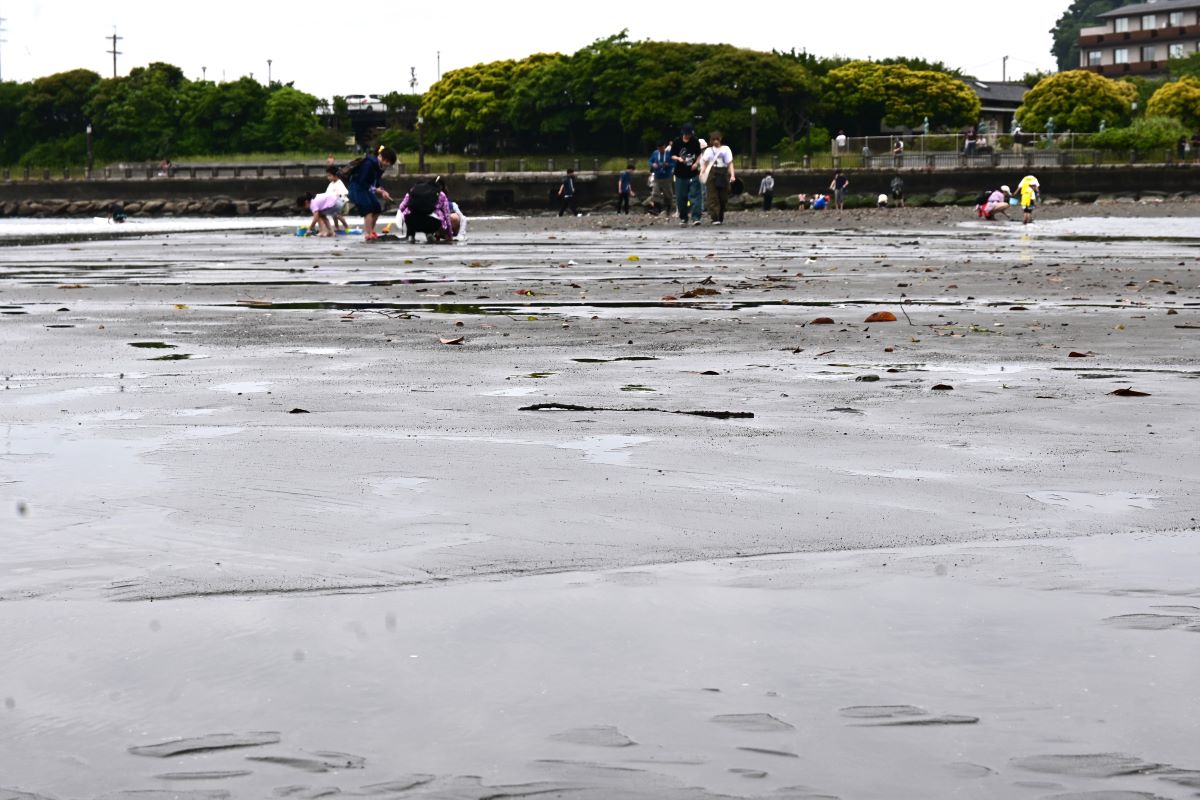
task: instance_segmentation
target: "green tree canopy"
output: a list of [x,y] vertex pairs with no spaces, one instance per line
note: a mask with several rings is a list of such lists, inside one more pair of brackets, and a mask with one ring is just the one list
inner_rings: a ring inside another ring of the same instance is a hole
[[808,69],[795,58],[720,45],[642,41],[631,42],[623,32],[594,42],[571,55],[538,54],[518,62],[496,62],[449,73],[429,90],[421,110],[436,134],[458,144],[489,138],[483,135],[497,130],[531,148],[566,149],[589,146],[599,152],[623,151],[657,142],[686,122],[695,122],[703,133],[718,127],[735,146],[747,147],[753,107],[757,110],[758,129],[773,142],[783,132],[799,132],[814,107],[819,85]]
[[1133,84],[1123,81],[1115,81],[1085,70],[1072,70],[1051,76],[1041,81],[1026,94],[1023,104],[1017,109],[1017,118],[1026,130],[1040,130],[1052,116],[1057,131],[1089,132],[1098,130],[1102,120],[1109,126],[1126,124],[1132,115],[1131,103],[1137,98],[1137,89]]
[[87,123],[86,105],[93,90],[100,81],[100,75],[89,70],[77,69],[40,78],[33,81],[23,100],[20,123],[34,138],[42,140],[57,138],[65,132],[83,131]]
[[785,60],[773,54],[723,46],[700,64],[690,76],[687,88],[697,107],[704,110],[709,128],[723,131],[728,136],[746,143],[752,108],[757,109],[757,124],[765,131],[781,129],[785,136],[792,137],[798,133],[816,101],[819,85],[803,65]]
[[30,145],[30,136],[20,124],[20,119],[25,103],[25,98],[29,90],[29,85],[9,81],[0,83],[0,163],[15,163]]
[[934,72],[945,74],[953,77],[962,78],[966,77],[960,69],[951,67],[940,61],[931,62],[925,59],[917,57],[910,57],[897,56],[881,59],[876,59],[875,63],[886,65],[901,65],[915,71]]
[[182,114],[182,120],[188,132],[183,148],[185,152],[233,153],[275,150],[263,120],[268,89],[249,77],[242,77],[235,81],[223,83],[204,82],[195,84]]
[[918,128],[927,116],[933,126],[958,127],[978,122],[980,110],[979,98],[965,83],[945,73],[912,69],[901,64],[881,64],[877,62],[854,61],[830,71],[824,81],[823,101],[831,128],[839,128],[860,135],[878,132],[880,123]]
[[85,109],[97,135],[97,152],[102,158],[155,159],[171,155],[178,144],[180,115],[179,90],[186,82],[181,71],[173,65],[154,63],[147,67],[133,69],[127,77],[103,80],[97,84]]
[[506,60],[480,64],[447,72],[429,88],[422,103],[420,113],[432,129],[454,140],[468,141],[486,134],[493,134],[498,138],[506,121],[506,96],[509,88],[525,70],[518,71],[521,62]]
[[263,137],[272,150],[302,150],[321,129],[316,113],[319,102],[318,98],[286,85],[273,85],[265,106]]
[[1200,130],[1200,78],[1187,76],[1173,82],[1167,83],[1157,90],[1147,103],[1146,111],[1147,117],[1167,117],[1175,119],[1191,130]]
[[507,122],[514,130],[524,131],[526,135],[564,144],[569,151],[574,151],[582,117],[582,103],[577,98],[578,87],[574,84],[572,67],[568,58],[555,53],[543,61],[538,69],[526,71],[510,87],[506,112]]
[[1168,69],[1172,78],[1177,78],[1188,76],[1200,78],[1200,51],[1183,58],[1170,59],[1168,63]]

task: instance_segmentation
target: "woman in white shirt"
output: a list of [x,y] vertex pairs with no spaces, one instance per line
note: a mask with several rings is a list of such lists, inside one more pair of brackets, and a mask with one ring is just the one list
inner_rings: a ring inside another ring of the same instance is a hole
[[713,190],[715,202],[710,210],[713,225],[723,224],[728,202],[731,182],[736,179],[732,151],[723,141],[722,132],[714,131],[709,138],[709,146],[701,155],[701,171],[707,173],[706,185]]

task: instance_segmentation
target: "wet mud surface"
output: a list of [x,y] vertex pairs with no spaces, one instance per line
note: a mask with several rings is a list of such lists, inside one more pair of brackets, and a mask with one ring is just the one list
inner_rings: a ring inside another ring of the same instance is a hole
[[[598,219],[473,221],[470,241],[453,247],[296,239],[289,230],[194,232],[0,246],[0,631],[1,719],[16,743],[0,752],[0,797],[881,797],[1045,798],[1192,797],[1197,790],[1195,673],[1200,660],[1200,552],[1196,539],[1200,355],[1200,219],[1178,208],[1121,217],[1048,213],[1033,226],[961,224],[943,215],[825,217],[823,226],[692,228]],[[896,322],[865,322],[885,310]]]

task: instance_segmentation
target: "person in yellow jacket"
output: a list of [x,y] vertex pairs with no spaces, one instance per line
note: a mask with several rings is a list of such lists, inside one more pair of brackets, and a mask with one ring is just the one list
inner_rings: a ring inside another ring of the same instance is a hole
[[1023,224],[1029,224],[1033,221],[1032,213],[1040,194],[1040,183],[1034,175],[1026,175],[1019,183],[1017,188],[1023,213]]

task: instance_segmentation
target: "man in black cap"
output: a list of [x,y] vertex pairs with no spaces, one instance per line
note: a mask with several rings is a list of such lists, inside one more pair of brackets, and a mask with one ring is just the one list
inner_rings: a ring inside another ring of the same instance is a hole
[[699,158],[702,151],[691,123],[682,125],[680,137],[673,141],[670,148],[671,158],[674,164],[675,197],[681,225],[688,225],[689,205],[692,224],[699,225],[702,211],[702,187],[698,176]]

